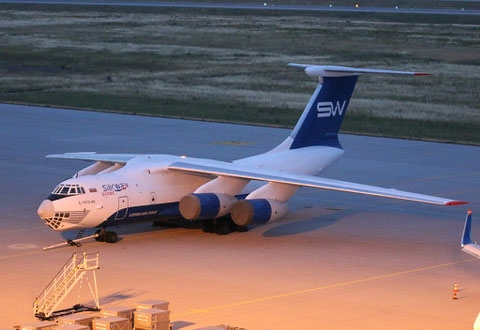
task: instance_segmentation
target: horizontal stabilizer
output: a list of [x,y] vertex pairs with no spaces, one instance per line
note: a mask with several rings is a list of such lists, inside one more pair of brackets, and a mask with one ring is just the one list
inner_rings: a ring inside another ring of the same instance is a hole
[[385,70],[374,69],[358,68],[347,67],[337,66],[323,66],[307,64],[288,63],[289,66],[304,68],[307,75],[315,77],[334,77],[354,75],[365,74],[390,74],[413,75],[432,75],[428,73],[403,71]]
[[475,257],[480,259],[480,246],[477,244],[473,243],[465,245],[462,249],[462,251]]

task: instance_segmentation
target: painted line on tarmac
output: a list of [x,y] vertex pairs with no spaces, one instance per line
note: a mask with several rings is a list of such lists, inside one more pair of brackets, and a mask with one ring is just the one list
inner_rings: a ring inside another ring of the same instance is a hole
[[9,230],[0,230],[0,234],[10,233],[15,232],[19,232],[29,230],[34,230],[38,229],[47,228],[44,224],[43,226],[31,227],[25,228],[21,228]]
[[202,313],[211,314],[212,312],[207,310],[193,309],[191,309],[191,312],[194,313]]
[[26,253],[12,254],[13,255],[0,256],[0,260],[4,259],[17,257],[24,256],[33,255],[38,254],[43,252],[45,251],[33,251],[31,252]]
[[276,299],[286,297],[299,295],[307,293],[317,292],[323,290],[345,286],[388,278],[412,273],[435,269],[478,260],[477,258],[472,258],[459,261],[412,269],[388,274],[365,278],[357,280],[333,284],[315,288],[291,292],[272,296],[259,298],[235,303],[200,309],[191,309],[191,311],[172,315],[172,317],[177,317],[194,314],[203,313],[244,305]]

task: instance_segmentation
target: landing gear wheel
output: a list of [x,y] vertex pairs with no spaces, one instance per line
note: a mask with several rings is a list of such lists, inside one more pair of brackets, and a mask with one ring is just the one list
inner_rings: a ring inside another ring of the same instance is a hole
[[204,220],[202,224],[202,231],[206,233],[213,233],[215,232],[214,221],[212,220]]
[[226,219],[218,219],[215,224],[215,233],[218,235],[226,235],[232,232],[231,223]]
[[248,226],[241,226],[237,225],[232,221],[230,217],[222,217],[217,219],[209,220],[204,220],[202,224],[202,228],[203,232],[210,233],[215,233],[219,235],[224,235],[229,234],[236,231],[240,232],[244,232],[248,231]]
[[94,239],[97,241],[110,243],[114,243],[117,242],[118,238],[117,233],[116,233],[112,231],[107,231],[104,229],[100,229],[102,230],[97,230],[96,233],[98,236]]
[[247,232],[248,230],[248,226],[244,226],[236,225],[235,223],[234,227],[234,231],[241,232]]
[[107,231],[105,234],[105,242],[109,243],[113,243],[117,242],[118,237],[117,234],[118,233]]

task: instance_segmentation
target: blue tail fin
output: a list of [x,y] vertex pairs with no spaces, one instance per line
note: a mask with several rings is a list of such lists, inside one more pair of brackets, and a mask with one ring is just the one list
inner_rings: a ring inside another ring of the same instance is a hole
[[338,138],[338,133],[344,117],[359,74],[394,74],[424,76],[431,74],[426,73],[371,69],[358,68],[334,66],[322,66],[307,64],[288,63],[291,66],[303,68],[307,75],[318,78],[320,83],[310,100],[301,117],[290,136],[279,148],[288,146],[293,149],[311,146],[329,146],[341,148]]
[[310,146],[316,146],[323,145],[341,148],[338,138],[338,133],[344,117],[358,77],[357,75],[350,76],[334,77],[323,77],[323,82],[318,85],[302,115],[291,135],[293,139],[290,149],[295,149]]
[[472,210],[470,209],[468,212],[466,219],[463,233],[462,238],[461,246],[463,247],[465,245],[473,243],[470,237],[471,229]]

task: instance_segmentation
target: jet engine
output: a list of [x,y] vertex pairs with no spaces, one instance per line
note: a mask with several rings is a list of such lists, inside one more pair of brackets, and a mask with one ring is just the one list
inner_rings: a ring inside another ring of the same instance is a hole
[[247,200],[241,200],[235,203],[231,210],[231,216],[234,223],[240,226],[263,224],[274,221],[279,219],[288,213],[288,207],[287,203],[268,199],[253,199]]
[[193,193],[183,196],[179,203],[179,211],[184,218],[188,220],[194,220],[211,219],[223,216],[229,213],[232,207],[237,200],[234,196],[224,194],[210,193]]

